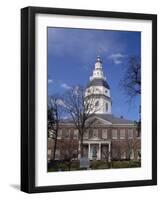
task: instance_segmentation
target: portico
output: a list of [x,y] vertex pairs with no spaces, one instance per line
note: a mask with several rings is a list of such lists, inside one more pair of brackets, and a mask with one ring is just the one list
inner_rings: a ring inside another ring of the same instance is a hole
[[[110,151],[111,153],[111,141],[105,141],[101,140],[99,141],[89,140],[85,140],[83,143],[83,147],[84,157],[88,157],[89,160],[98,160],[105,159],[109,161],[111,160]],[[80,142],[79,144],[79,150],[80,148]],[[78,157],[80,158],[80,154]]]

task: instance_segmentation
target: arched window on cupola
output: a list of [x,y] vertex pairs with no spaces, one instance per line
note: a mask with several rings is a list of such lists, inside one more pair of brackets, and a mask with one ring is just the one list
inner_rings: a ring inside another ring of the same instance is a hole
[[95,106],[98,107],[99,105],[99,101],[96,101]]
[[108,111],[108,103],[106,103],[106,111]]

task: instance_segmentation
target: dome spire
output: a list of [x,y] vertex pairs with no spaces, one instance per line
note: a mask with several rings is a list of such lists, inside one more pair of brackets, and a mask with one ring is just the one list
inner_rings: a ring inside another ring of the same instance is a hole
[[101,59],[99,55],[97,55],[96,63],[97,62],[102,63]]
[[97,53],[97,57],[96,62],[98,62],[102,63],[101,58],[100,54],[101,56],[101,48],[98,48]]
[[98,69],[102,70],[102,62],[100,56],[98,54],[95,65],[95,70]]
[[102,62],[100,57],[98,54],[94,67],[93,74],[90,78],[90,80],[97,79],[101,79],[106,80],[106,77],[104,75],[102,66]]

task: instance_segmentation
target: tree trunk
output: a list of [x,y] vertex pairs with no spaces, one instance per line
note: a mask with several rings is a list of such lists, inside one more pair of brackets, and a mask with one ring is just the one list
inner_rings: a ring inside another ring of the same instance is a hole
[[129,167],[128,165],[129,169],[131,167],[131,163],[129,158]]
[[53,162],[55,160],[55,156],[57,145],[57,136],[55,139],[54,149],[53,154]]
[[71,160],[68,164],[68,169],[70,172],[71,168]]
[[81,152],[81,159],[83,156],[83,136],[81,136],[81,138],[80,148]]

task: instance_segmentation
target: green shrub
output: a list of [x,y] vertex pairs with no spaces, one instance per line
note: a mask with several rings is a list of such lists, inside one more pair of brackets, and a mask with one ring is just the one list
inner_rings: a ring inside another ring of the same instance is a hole
[[128,168],[129,166],[129,165],[128,161],[112,161],[112,168]]
[[66,163],[59,163],[58,168],[59,170],[63,171],[67,171],[68,169],[68,167]]
[[79,162],[73,162],[71,166],[71,170],[79,170],[80,169],[80,165]]
[[141,162],[139,161],[130,161],[130,167],[134,167],[132,168],[137,167],[141,167]]
[[141,166],[139,161],[112,161],[112,168],[129,168],[140,167]]
[[108,167],[107,163],[105,161],[101,161],[95,160],[93,161],[91,161],[91,168],[94,169],[107,169]]
[[[106,169],[111,168],[115,169],[120,168],[133,168],[142,166],[140,161],[112,161],[108,163],[102,160],[92,160],[94,161],[90,161],[90,168],[94,170],[97,169]],[[48,167],[48,172],[61,171],[69,171],[69,167],[66,162],[62,161],[57,161]],[[86,170],[86,168],[84,169],[82,168],[80,169],[80,165],[79,161],[73,161],[70,167],[70,169],[71,171],[78,170]]]

